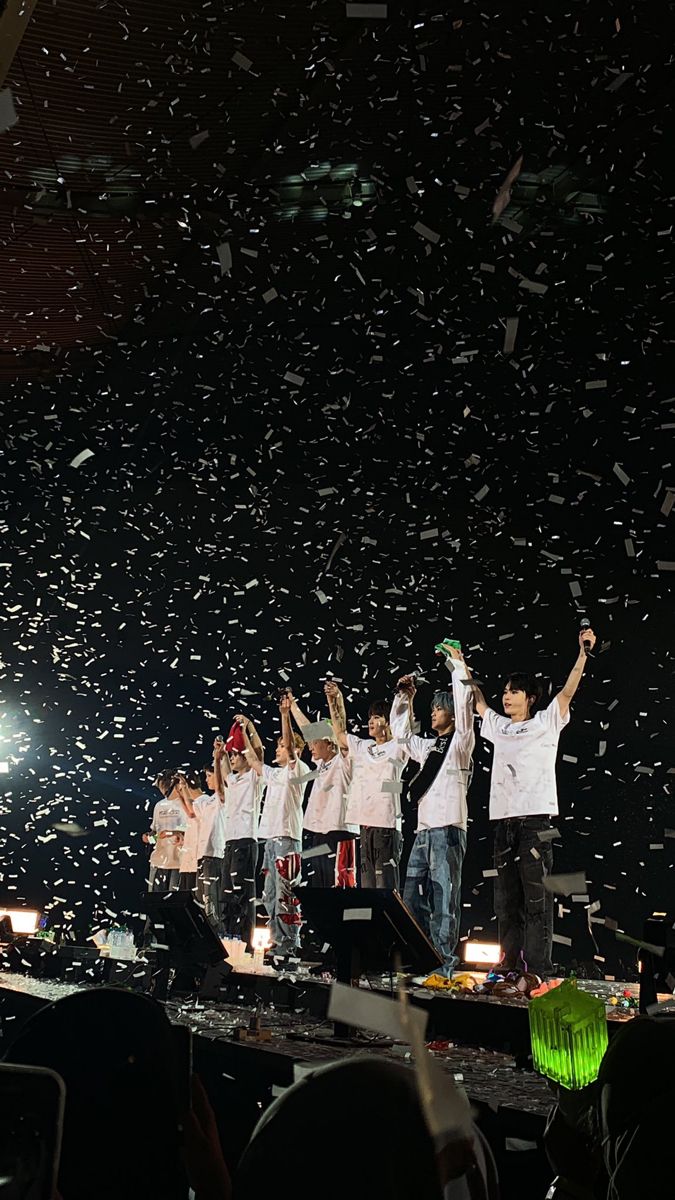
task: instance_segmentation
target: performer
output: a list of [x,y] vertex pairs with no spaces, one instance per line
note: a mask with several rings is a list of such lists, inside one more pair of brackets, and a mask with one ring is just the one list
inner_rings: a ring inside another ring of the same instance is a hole
[[199,827],[199,814],[194,805],[194,799],[202,795],[198,777],[194,772],[178,772],[176,782],[176,793],[183,808],[186,824],[180,851],[179,890],[196,892],[197,880]]
[[336,732],[340,749],[350,755],[353,765],[353,775],[347,803],[346,821],[360,826],[360,879],[362,887],[398,889],[400,885],[399,866],[402,846],[400,794],[402,790],[401,777],[408,756],[404,748],[393,740],[385,702],[376,702],[370,705],[368,723],[369,739],[346,733],[346,715],[343,695],[336,683],[329,680],[325,686],[333,727]]
[[218,799],[225,808],[225,840],[223,862],[223,921],[226,938],[240,937],[250,943],[255,921],[255,881],[258,851],[257,835],[259,819],[261,789],[259,777],[252,765],[254,758],[259,760],[258,746],[262,752],[262,745],[251,720],[240,714],[235,717],[235,724],[240,732],[240,740],[233,729],[228,740],[236,744],[228,755],[223,739],[216,739],[214,746],[214,769]]
[[205,777],[207,790],[193,800],[199,823],[196,901],[203,908],[210,925],[219,937],[223,936],[222,891],[223,861],[225,838],[225,809],[215,793],[215,775],[212,766],[205,766],[200,774]]
[[498,919],[503,971],[531,971],[544,978],[552,975],[553,894],[543,887],[544,877],[551,872],[553,857],[551,839],[546,836],[551,827],[551,817],[559,815],[555,770],[559,738],[570,718],[569,705],[577,690],[586,665],[585,641],[593,648],[597,636],[588,628],[579,634],[579,654],[565,685],[545,709],[532,713],[541,695],[541,687],[530,675],[515,672],[508,677],[503,693],[504,718],[489,707],[480,688],[474,685],[476,708],[482,721],[481,735],[494,745],[490,798],[490,819],[495,822],[495,908]]
[[[304,818],[305,844],[309,850],[327,844],[331,852],[310,858],[307,871],[307,885],[314,887],[354,887],[356,883],[354,838],[358,830],[357,826],[348,824],[346,820],[347,797],[352,774],[350,757],[338,749],[336,734],[309,741],[310,754],[317,769],[312,785]],[[310,723],[290,693],[291,712],[301,731]]]
[[142,834],[143,841],[153,845],[150,861],[149,890],[166,892],[178,890],[180,857],[180,847],[186,822],[183,809],[176,791],[176,773],[172,770],[166,770],[156,777],[155,784],[163,797],[154,805],[150,834]]
[[297,891],[301,878],[301,861],[303,818],[303,799],[307,784],[302,779],[310,770],[300,758],[305,745],[301,736],[292,732],[290,720],[291,699],[286,694],[280,702],[282,732],[277,741],[274,767],[262,763],[257,757],[253,758],[253,768],[267,787],[257,836],[264,842],[263,874],[264,878],[263,902],[268,915],[268,924],[273,940],[275,957],[293,957],[300,948],[301,909]]
[[448,667],[452,672],[452,694],[440,690],[433,695],[431,725],[436,735],[435,740],[411,734],[412,699],[416,690],[413,677],[407,676],[399,681],[400,693],[394,703],[391,723],[395,733],[404,735],[402,743],[410,758],[420,764],[420,771],[410,784],[409,795],[418,806],[416,835],[408,862],[403,899],[444,960],[440,973],[451,977],[458,960],[456,953],[461,913],[461,871],[466,848],[467,796],[475,738],[473,720],[472,689],[463,682],[470,676],[460,650],[449,643],[442,643]]

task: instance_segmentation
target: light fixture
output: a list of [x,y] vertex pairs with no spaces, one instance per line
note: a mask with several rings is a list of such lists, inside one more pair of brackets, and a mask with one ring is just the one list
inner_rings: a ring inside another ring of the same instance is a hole
[[478,965],[490,966],[494,965],[500,961],[502,955],[501,946],[497,943],[478,942],[474,941],[469,941],[464,944],[464,961],[471,964]]
[[33,934],[37,931],[41,914],[39,911],[26,909],[8,909],[0,908],[0,920],[6,917],[10,919],[14,935],[19,934],[29,935]]
[[264,951],[270,948],[272,941],[270,932],[267,927],[261,926],[254,929],[252,933],[251,942],[254,951]]
[[253,948],[253,969],[256,970],[264,969],[264,959],[265,951],[271,949],[272,941],[270,930],[265,926],[253,928],[251,939],[251,944]]

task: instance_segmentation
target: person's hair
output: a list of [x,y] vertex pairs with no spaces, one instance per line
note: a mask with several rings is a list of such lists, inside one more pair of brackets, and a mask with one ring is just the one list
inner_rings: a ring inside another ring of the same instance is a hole
[[[367,1129],[369,1142],[375,1152],[360,1156],[358,1170],[353,1176],[348,1189],[356,1200],[380,1196],[395,1200],[417,1196],[430,1200],[441,1200],[442,1193],[434,1146],[419,1101],[415,1073],[404,1065],[373,1056],[360,1056],[321,1067],[286,1090],[263,1114],[241,1159],[234,1183],[234,1200],[258,1200],[268,1187],[269,1163],[281,1161],[302,1129],[302,1153],[294,1157],[292,1192],[295,1200],[311,1200],[319,1194],[323,1200],[338,1200],[345,1195],[345,1181],[341,1171],[326,1172],[326,1163],[346,1145],[352,1144],[354,1129]],[[403,1157],[386,1152],[386,1146],[404,1140],[407,1152]]]
[[[301,755],[304,750],[305,746],[304,740],[300,734],[294,731],[293,736],[293,743],[296,753]],[[279,735],[277,739],[277,745],[283,744],[284,740],[283,735]]]
[[435,692],[432,698],[431,705],[432,710],[438,708],[445,710],[454,718],[454,701],[452,695],[447,691],[439,691]]
[[613,1200],[625,1200],[638,1194],[645,1178],[645,1164],[649,1164],[649,1195],[672,1194],[672,1158],[671,1139],[673,1106],[675,1102],[675,1017],[666,1013],[662,1016],[640,1016],[623,1025],[611,1039],[600,1066],[597,1082],[599,1115],[599,1137],[602,1142],[606,1167],[611,1179],[609,1194]]
[[369,707],[368,714],[368,718],[375,717],[382,717],[388,720],[391,706],[386,700],[378,700],[372,702]]
[[512,691],[523,691],[528,697],[534,697],[530,708],[534,709],[540,701],[543,695],[544,689],[542,680],[529,673],[520,671],[516,671],[509,674],[504,682],[504,688],[508,685]]
[[177,777],[177,771],[175,768],[167,769],[160,772],[156,777],[154,782],[156,786],[164,796],[168,796],[175,786]]
[[190,769],[185,770],[180,770],[179,774],[186,782],[190,788],[194,789],[199,788],[201,784],[198,772]]
[[[22,1026],[5,1052],[4,1062],[44,1067],[54,1070],[65,1080],[66,1096],[58,1191],[66,1200],[117,1200],[123,1195],[129,1200],[158,1195],[170,1200],[187,1194],[187,1183],[181,1163],[179,1126],[180,1110],[186,1099],[180,1093],[181,1082],[175,1060],[171,1025],[161,1006],[149,997],[118,988],[103,987],[77,992],[43,1007]],[[102,1137],[107,1145],[123,1151],[106,1154],[104,1170],[101,1157]]]

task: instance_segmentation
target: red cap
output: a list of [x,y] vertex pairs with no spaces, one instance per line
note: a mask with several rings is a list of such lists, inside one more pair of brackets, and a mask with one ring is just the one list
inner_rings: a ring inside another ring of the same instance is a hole
[[245,748],[245,744],[243,731],[239,723],[235,722],[232,726],[225,742],[225,748],[228,753],[237,752],[242,753]]

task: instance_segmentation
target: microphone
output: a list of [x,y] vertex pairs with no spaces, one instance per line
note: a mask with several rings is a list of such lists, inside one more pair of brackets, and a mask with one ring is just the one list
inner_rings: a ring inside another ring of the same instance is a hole
[[[580,632],[582,633],[591,628],[591,621],[585,616],[580,623]],[[587,657],[591,650],[591,645],[590,640],[585,639],[582,643],[585,654]]]

